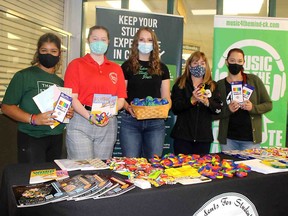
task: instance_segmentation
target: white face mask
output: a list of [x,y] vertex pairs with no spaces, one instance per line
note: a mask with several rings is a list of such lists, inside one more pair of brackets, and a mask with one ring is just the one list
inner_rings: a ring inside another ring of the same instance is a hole
[[139,42],[138,47],[139,52],[143,54],[147,54],[151,52],[153,49],[153,43],[151,43]]

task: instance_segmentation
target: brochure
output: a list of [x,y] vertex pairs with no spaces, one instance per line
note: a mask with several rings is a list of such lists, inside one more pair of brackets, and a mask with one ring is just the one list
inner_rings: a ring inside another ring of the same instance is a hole
[[109,169],[109,166],[104,162],[100,159],[96,158],[95,159],[85,160],[78,160],[62,159],[54,160],[55,163],[63,170],[71,171],[78,170],[98,170]]
[[109,180],[112,182],[113,186],[112,186],[102,193],[97,196],[92,197],[95,199],[108,198],[118,196],[122,194],[126,193],[131,190],[135,188],[135,186],[133,183],[125,181],[117,177],[111,176],[110,175]]
[[58,181],[61,187],[68,195],[69,196],[68,199],[69,200],[73,199],[73,197],[76,197],[86,193],[90,191],[95,187],[97,187],[97,180],[94,176],[81,174],[78,174],[78,175],[59,181]]
[[232,98],[233,100],[238,102],[241,103],[243,102],[243,97],[242,82],[238,81],[240,82],[232,82],[231,84],[232,94]]
[[94,94],[92,106],[91,113],[92,114],[98,115],[104,112],[105,112],[108,117],[115,115],[119,114],[118,113],[117,96],[113,96],[109,94]]
[[57,181],[52,181],[54,182],[36,184],[30,185],[16,185],[12,186],[12,190],[15,198],[16,200],[17,207],[28,207],[42,205],[47,204],[53,202],[58,202],[64,200],[68,197],[66,192],[62,189]]
[[248,84],[244,84],[243,89],[243,99],[244,101],[249,100],[249,99],[252,94],[254,90],[254,87]]
[[44,169],[42,170],[35,170],[31,171],[30,176],[29,184],[33,184],[46,182],[48,181],[55,180],[57,177],[56,169]]
[[55,113],[54,113],[57,117],[55,118],[53,118],[59,122],[63,123],[66,115],[72,103],[72,97],[69,96],[62,92],[61,92],[57,101],[54,109]]
[[92,189],[85,193],[81,195],[74,198],[75,201],[78,201],[93,198],[93,196],[97,196],[98,194],[102,193],[102,191],[106,190],[112,186],[114,185],[109,180],[109,179],[103,176],[95,174],[94,173],[92,177],[96,180],[94,184],[96,185],[96,186],[92,188]]
[[[62,92],[71,97],[72,97],[72,90],[71,88],[57,87],[55,84],[51,86],[37,95],[33,97],[33,99],[40,111],[42,113],[53,110],[61,93]],[[53,125],[50,126],[52,129],[59,125],[60,123],[57,121],[55,121]],[[63,123],[69,123],[69,119],[67,118],[66,117],[63,121]]]

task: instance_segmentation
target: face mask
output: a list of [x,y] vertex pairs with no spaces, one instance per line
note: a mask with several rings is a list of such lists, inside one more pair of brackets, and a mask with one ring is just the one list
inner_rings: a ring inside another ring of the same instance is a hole
[[243,71],[243,65],[235,64],[228,64],[228,66],[229,72],[233,75],[237,75],[242,69]]
[[90,49],[92,53],[97,54],[103,54],[107,51],[108,45],[108,44],[102,41],[94,41],[96,42],[91,42],[90,45]]
[[138,50],[141,52],[139,53],[146,54],[150,53],[153,49],[153,45],[154,44],[150,43],[139,42],[138,46]]
[[39,52],[39,56],[38,56],[40,64],[47,68],[51,68],[55,66],[59,61],[60,60],[60,56],[56,56],[49,54],[40,54]]
[[189,70],[192,75],[193,76],[199,78],[204,76],[206,71],[206,70],[203,66],[199,65],[194,67],[189,67]]

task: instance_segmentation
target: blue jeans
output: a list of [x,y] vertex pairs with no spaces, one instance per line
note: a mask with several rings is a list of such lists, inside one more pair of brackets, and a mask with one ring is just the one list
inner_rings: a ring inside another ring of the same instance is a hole
[[155,153],[158,157],[162,155],[165,135],[165,123],[163,119],[138,120],[125,112],[122,112],[121,115],[120,134],[119,134],[121,149],[122,147],[122,153],[124,157],[144,157],[148,159],[153,158]]
[[221,144],[221,147],[222,151],[235,150],[243,150],[247,149],[260,148],[260,144],[255,144],[251,141],[243,141],[228,139],[227,137],[227,144]]

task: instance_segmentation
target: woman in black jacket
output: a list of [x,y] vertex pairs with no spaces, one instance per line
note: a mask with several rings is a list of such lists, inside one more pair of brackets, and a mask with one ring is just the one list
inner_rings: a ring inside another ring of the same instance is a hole
[[173,87],[171,96],[172,102],[172,110],[175,115],[177,115],[177,119],[171,133],[171,137],[174,138],[174,153],[177,155],[181,153],[184,154],[206,154],[210,152],[210,145],[213,140],[212,127],[212,114],[220,114],[223,105],[215,82],[212,80],[210,67],[207,59],[204,53],[196,50],[187,60],[184,72],[177,80]]

